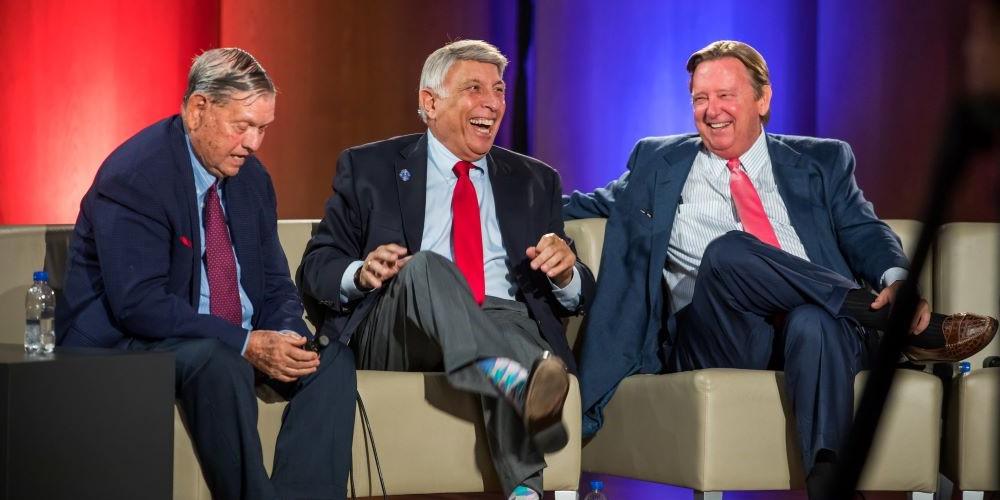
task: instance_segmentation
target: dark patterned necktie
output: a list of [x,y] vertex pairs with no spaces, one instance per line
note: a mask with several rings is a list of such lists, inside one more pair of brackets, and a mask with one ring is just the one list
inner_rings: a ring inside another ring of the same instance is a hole
[[236,263],[231,241],[217,189],[219,181],[217,180],[206,193],[204,210],[205,242],[205,265],[209,286],[211,314],[228,321],[237,326],[242,326],[242,308],[239,296],[237,281]]

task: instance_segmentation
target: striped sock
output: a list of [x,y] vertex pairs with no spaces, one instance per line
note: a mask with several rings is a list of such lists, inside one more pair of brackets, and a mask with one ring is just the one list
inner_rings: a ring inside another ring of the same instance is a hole
[[500,357],[484,358],[476,362],[477,366],[482,370],[489,380],[497,389],[503,397],[513,404],[519,412],[523,409],[524,399],[524,393],[529,373],[527,369],[517,362],[508,358]]
[[530,488],[523,485],[518,485],[514,490],[508,498],[508,500],[539,500],[540,498],[539,494]]

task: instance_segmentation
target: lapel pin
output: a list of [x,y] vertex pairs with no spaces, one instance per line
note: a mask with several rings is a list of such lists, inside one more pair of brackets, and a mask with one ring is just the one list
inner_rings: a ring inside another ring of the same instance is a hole
[[411,178],[411,174],[408,169],[401,169],[399,173],[399,178],[404,182],[408,182]]

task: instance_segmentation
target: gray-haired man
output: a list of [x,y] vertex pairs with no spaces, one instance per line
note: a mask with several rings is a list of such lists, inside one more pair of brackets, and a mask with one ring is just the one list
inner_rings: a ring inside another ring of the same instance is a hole
[[452,386],[481,395],[491,455],[505,491],[513,498],[539,498],[544,452],[557,450],[567,443],[560,416],[569,384],[563,359],[573,365],[559,316],[575,313],[594,285],[591,272],[577,260],[562,230],[559,174],[539,161],[492,145],[505,109],[503,73],[507,60],[493,45],[479,41],[457,41],[433,52],[424,64],[419,93],[419,113],[429,128],[426,132],[351,148],[341,155],[323,221],[306,251],[298,277],[307,305],[323,334],[352,344],[361,368],[406,371],[445,371]]
[[[266,72],[252,56],[239,48],[209,50],[195,59],[180,114],[157,122],[126,141],[107,158],[82,202],[69,255],[65,292],[66,306],[57,311],[57,328],[60,344],[173,352],[176,360],[176,392],[208,484],[214,498],[345,498],[353,428],[355,377],[352,360],[345,347],[337,343],[318,354],[303,348],[311,335],[301,317],[302,307],[277,236],[275,194],[268,173],[254,155],[275,115],[275,88]],[[290,400],[277,442],[272,479],[265,472],[257,428],[255,383],[268,385]]]

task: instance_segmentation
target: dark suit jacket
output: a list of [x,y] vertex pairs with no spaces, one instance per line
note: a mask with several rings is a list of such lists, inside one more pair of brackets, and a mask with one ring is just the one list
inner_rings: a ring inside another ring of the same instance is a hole
[[[697,134],[642,139],[635,147],[628,162],[628,170],[621,178],[590,194],[576,192],[565,198],[564,214],[566,218],[608,217],[597,294],[586,319],[580,363],[585,435],[595,433],[601,424],[603,408],[622,378],[634,373],[654,373],[662,371],[661,348],[669,349],[674,335],[672,320],[666,316],[663,270],[666,263],[668,244],[681,192],[702,143]],[[854,179],[855,160],[849,146],[842,141],[767,134],[767,144],[778,189],[810,261],[834,271],[850,279],[861,279],[877,286],[883,272],[892,267],[909,267],[896,236],[877,218],[870,203],[865,200]]]
[[[160,339],[177,337],[217,339],[238,350],[242,348],[248,332],[215,316],[198,314],[201,265],[199,224],[192,166],[180,117],[174,116],[151,125],[122,144],[104,161],[82,203],[69,253],[64,293],[66,306],[57,311],[57,336],[61,345],[122,346],[131,338]],[[256,157],[249,156],[237,175],[227,180],[223,191],[230,232],[241,269],[241,285],[254,306],[253,325],[255,329],[291,330],[310,335],[302,318],[302,307],[277,236],[275,194],[269,175]]]
[[[338,160],[333,194],[327,201],[324,218],[306,249],[297,277],[310,318],[330,338],[347,342],[380,294],[372,293],[355,303],[340,303],[340,285],[343,274],[350,263],[362,259],[378,246],[389,243],[401,244],[412,254],[420,250],[424,220],[427,167],[427,139],[422,133],[394,138],[345,150]],[[558,303],[544,274],[530,270],[525,250],[549,232],[565,237],[561,213],[561,188],[558,173],[540,161],[494,146],[486,157],[499,225],[513,276],[520,290],[518,299],[526,304],[546,340],[575,372],[575,366],[559,316],[569,314]],[[579,261],[575,267],[582,280],[584,302],[593,293],[594,275]],[[399,172],[406,169],[410,176],[405,182]]]

